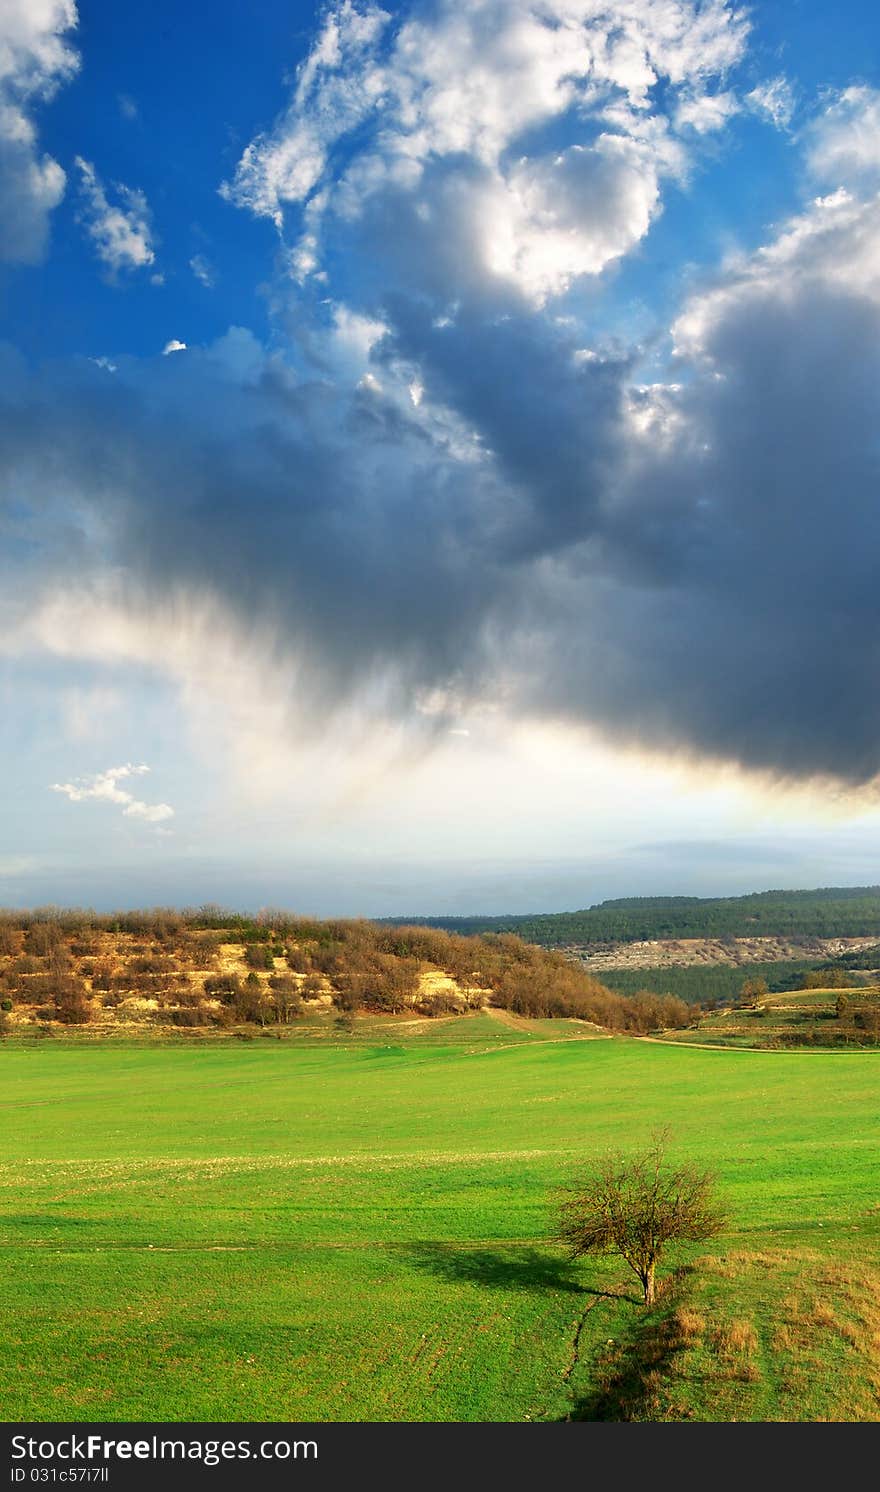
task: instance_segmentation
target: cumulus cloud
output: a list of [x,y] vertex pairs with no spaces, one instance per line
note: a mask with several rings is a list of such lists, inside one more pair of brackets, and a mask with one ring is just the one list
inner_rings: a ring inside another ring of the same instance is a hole
[[689,127],[698,134],[704,134],[721,128],[739,111],[740,105],[735,95],[730,90],[717,93],[704,93],[683,97],[677,107],[675,115],[676,126],[680,129]]
[[[285,222],[289,200],[323,200],[313,224],[330,280],[313,295],[276,288],[271,346],[241,328],[183,358],[121,359],[112,379],[90,364],[32,372],[11,354],[0,356],[0,489],[14,499],[0,516],[14,542],[16,585],[3,591],[0,647],[158,669],[172,676],[189,702],[210,689],[227,712],[250,705],[249,679],[271,679],[272,712],[249,726],[288,743],[332,739],[362,749],[366,719],[417,744],[447,737],[481,711],[588,726],[614,740],[778,774],[864,784],[880,771],[880,704],[872,687],[880,641],[876,580],[880,315],[880,205],[863,177],[807,203],[758,248],[708,272],[649,351],[603,340],[576,299],[556,301],[585,264],[590,274],[641,243],[665,178],[688,170],[672,106],[661,116],[654,95],[700,98],[741,47],[743,28],[728,5],[617,4],[618,29],[600,29],[608,7],[579,1],[537,10],[486,3],[434,7],[395,27],[379,13],[342,6],[299,75],[296,122],[321,120],[312,186],[257,172],[265,151],[291,136],[292,115],[246,157],[251,206]],[[331,122],[314,103],[347,80],[336,119],[364,103],[360,79],[377,68],[386,102],[377,125],[337,158]],[[590,127],[566,145],[540,134],[565,109]],[[369,270],[354,282],[344,271],[353,241]]]
[[50,214],[64,196],[66,176],[59,162],[40,150],[33,113],[76,73],[80,60],[67,35],[77,26],[77,11],[73,0],[6,0],[0,11],[0,261],[32,264],[42,259],[47,246]]
[[659,206],[661,170],[678,162],[672,142],[646,142],[604,132],[591,147],[573,146],[548,160],[524,160],[515,166],[493,195],[486,195],[483,249],[486,266],[492,273],[525,288],[538,305],[565,292],[580,275],[598,274],[610,263],[620,258],[644,237]]
[[116,202],[111,202],[104,186],[91,163],[80,157],[76,157],[76,165],[80,173],[81,220],[99,258],[114,275],[149,267],[155,260],[151,215],[144,193],[119,184],[115,188]]
[[808,130],[809,149],[808,156],[810,167],[816,176],[832,185],[865,186],[876,189],[880,184],[880,91],[861,85],[847,88],[829,100],[824,109]]
[[[319,40],[300,69],[290,106],[273,128],[249,144],[224,195],[283,229],[289,208],[301,208],[301,235],[292,256],[292,271],[301,281],[320,269],[322,233],[328,216],[353,220],[386,202],[399,220],[403,196],[423,222],[442,220],[454,253],[475,253],[479,265],[537,304],[564,293],[578,276],[597,274],[643,237],[660,207],[660,180],[685,168],[684,151],[671,137],[673,127],[692,134],[718,128],[737,108],[731,92],[707,93],[706,82],[723,74],[740,58],[748,28],[743,14],[725,1],[669,0],[661,5],[645,0],[548,0],[539,8],[520,0],[440,0],[394,27],[390,16],[375,6],[358,7],[347,0],[330,11]],[[541,145],[541,131],[562,118],[576,122],[582,138],[561,155]],[[678,102],[669,116],[659,110],[653,94],[661,82]]]
[[133,818],[149,824],[160,824],[174,816],[174,809],[166,803],[149,804],[137,798],[126,789],[119,786],[120,781],[146,774],[151,769],[145,764],[128,763],[91,776],[75,778],[73,782],[62,784],[52,784],[51,790],[63,794],[74,804],[92,800],[112,804],[121,808],[124,817]]

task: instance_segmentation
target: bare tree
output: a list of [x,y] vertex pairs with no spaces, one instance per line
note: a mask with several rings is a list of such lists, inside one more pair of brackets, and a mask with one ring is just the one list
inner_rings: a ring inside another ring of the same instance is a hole
[[675,1165],[666,1160],[666,1135],[660,1134],[645,1151],[632,1155],[611,1152],[599,1160],[586,1182],[571,1186],[561,1203],[554,1237],[565,1245],[573,1258],[590,1254],[617,1253],[638,1276],[643,1288],[645,1305],[651,1306],[655,1299],[655,1269],[668,1243],[707,1240],[723,1230],[728,1215],[715,1196],[715,1176],[688,1163]]

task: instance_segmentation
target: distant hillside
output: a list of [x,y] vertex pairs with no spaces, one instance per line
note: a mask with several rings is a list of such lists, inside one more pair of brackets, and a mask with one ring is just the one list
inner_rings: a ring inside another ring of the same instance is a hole
[[855,988],[824,987],[816,975],[807,989],[756,995],[751,1001],[740,999],[735,1006],[705,1014],[688,1032],[676,1032],[674,1038],[701,1045],[706,1043],[769,1049],[809,1047],[840,1048],[876,1048],[880,1043],[880,989],[877,984]]
[[526,941],[549,947],[578,947],[606,943],[696,937],[784,936],[790,939],[880,936],[880,886],[803,890],[773,890],[726,898],[648,897],[609,900],[578,912],[501,916],[400,918],[393,921],[445,929],[459,934],[513,933]]
[[439,929],[383,926],[365,921],[306,919],[278,912],[253,919],[213,907],[186,914],[167,909],[98,916],[89,911],[47,909],[30,912],[0,912],[0,1039],[54,1036],[65,1027],[86,1027],[97,1035],[139,1032],[247,1034],[249,1025],[283,1035],[300,1021],[322,1017],[348,1030],[357,1013],[430,1018],[462,1016],[489,1006],[524,1017],[576,1019],[614,1031],[643,1032],[687,1025],[694,1013],[674,995],[638,992],[633,997],[610,991],[567,955],[527,944],[516,938],[463,938]]

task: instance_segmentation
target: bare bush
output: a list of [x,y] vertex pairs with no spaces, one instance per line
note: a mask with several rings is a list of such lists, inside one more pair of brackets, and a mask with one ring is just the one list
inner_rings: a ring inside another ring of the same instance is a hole
[[573,1258],[591,1254],[614,1253],[623,1258],[642,1283],[645,1305],[652,1305],[656,1295],[655,1270],[669,1243],[707,1240],[722,1231],[728,1216],[716,1198],[714,1175],[689,1163],[669,1164],[665,1154],[665,1138],[656,1138],[649,1148],[638,1154],[609,1153],[588,1168],[587,1178],[572,1185],[559,1207],[555,1237],[565,1245]]

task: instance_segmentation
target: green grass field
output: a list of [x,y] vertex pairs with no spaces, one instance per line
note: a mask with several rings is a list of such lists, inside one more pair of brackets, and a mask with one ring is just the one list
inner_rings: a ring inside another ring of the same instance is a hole
[[[880,1240],[880,1055],[871,1053],[704,1051],[624,1039],[587,1039],[569,1022],[505,1023],[484,1015],[434,1023],[359,1022],[355,1039],[313,1029],[286,1041],[93,1045],[64,1040],[7,1043],[0,1051],[2,1304],[0,1328],[0,1417],[6,1420],[235,1420],[878,1419],[877,1269]],[[681,1269],[651,1314],[637,1306],[635,1280],[618,1261],[571,1265],[546,1240],[553,1189],[606,1144],[636,1145],[665,1123],[680,1154],[716,1166],[733,1221],[708,1258],[679,1254]]]
[[[707,1044],[762,1049],[794,1046],[831,1049],[856,1046],[880,1047],[880,990],[875,984],[841,991],[837,989],[810,989],[762,996],[754,1008],[729,1008],[703,1016],[697,1025],[682,1031],[663,1033],[663,1039],[682,1044]],[[843,994],[846,1007],[837,1015],[837,1000]],[[870,1018],[870,1028],[865,1028],[864,1017]]]

